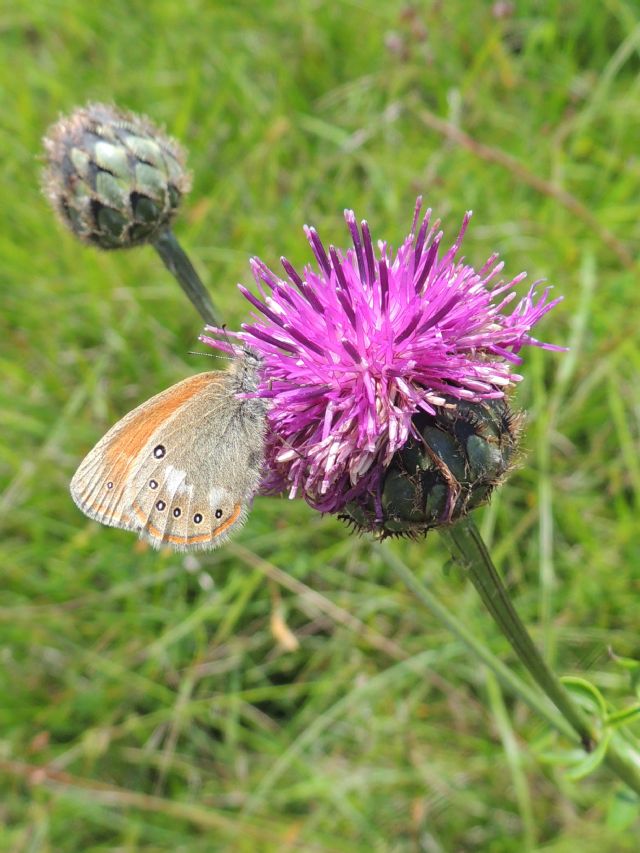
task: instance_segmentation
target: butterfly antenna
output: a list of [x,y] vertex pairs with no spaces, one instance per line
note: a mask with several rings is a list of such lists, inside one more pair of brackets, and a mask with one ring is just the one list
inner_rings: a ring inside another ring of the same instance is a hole
[[227,333],[227,327],[225,323],[221,327],[223,335],[222,335],[225,341],[234,354],[234,357],[239,357],[242,351],[239,347],[237,342],[233,341]]
[[214,358],[214,359],[229,360],[229,361],[233,360],[233,356],[224,355],[218,352],[206,352],[192,351],[188,351],[188,354],[198,356]]

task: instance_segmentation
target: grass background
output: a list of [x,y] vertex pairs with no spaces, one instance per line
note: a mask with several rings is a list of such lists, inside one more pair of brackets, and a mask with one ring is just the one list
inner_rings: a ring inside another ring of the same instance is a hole
[[[640,21],[634,0],[386,3],[307,0],[226,4],[197,0],[88,4],[75,0],[17,1],[0,12],[1,323],[0,354],[0,849],[10,851],[512,851],[637,850],[637,814],[606,769],[575,782],[548,755],[564,747],[520,701],[502,693],[491,675],[394,581],[380,550],[299,502],[260,498],[248,524],[229,547],[197,558],[145,550],[131,535],[87,522],[68,498],[68,481],[83,455],[115,419],[168,384],[209,365],[191,355],[201,323],[151,249],[104,254],[82,247],[58,227],[38,190],[40,136],[57,115],[92,98],[147,112],[188,146],[195,184],[176,229],[233,328],[248,312],[234,285],[249,280],[248,257],[255,253],[274,266],[282,253],[299,266],[310,258],[301,225],[314,223],[327,243],[347,244],[343,207],[369,220],[374,235],[397,245],[407,232],[418,192],[435,209],[452,241],[465,209],[475,210],[464,255],[478,266],[496,248],[513,276],[522,269],[549,280],[566,299],[541,327],[542,338],[572,345],[571,354],[529,353],[516,402],[528,411],[527,462],[478,517],[525,620],[558,672],[587,676],[618,709],[634,701],[629,679],[606,652],[638,657],[640,368],[638,270],[632,259],[640,239]],[[470,587],[452,570],[436,534],[424,541],[390,546],[494,653],[509,663],[513,658]]]

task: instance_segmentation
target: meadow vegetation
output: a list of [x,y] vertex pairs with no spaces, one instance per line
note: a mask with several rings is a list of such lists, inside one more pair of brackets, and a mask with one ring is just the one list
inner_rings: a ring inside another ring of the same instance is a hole
[[[327,244],[349,245],[342,209],[368,220],[374,236],[397,246],[408,231],[416,195],[421,193],[453,241],[465,210],[474,209],[464,255],[474,265],[500,250],[509,278],[525,268],[532,279],[546,278],[566,299],[538,328],[539,337],[572,347],[567,355],[529,351],[514,403],[528,413],[521,466],[477,518],[521,614],[556,672],[588,678],[617,710],[638,701],[627,671],[611,656],[639,657],[640,361],[637,247],[640,241],[640,18],[633,0],[518,2],[240,2],[232,5],[204,0],[93,3],[19,0],[0,12],[0,143],[2,152],[0,372],[0,851],[285,851],[617,851],[637,850],[638,806],[605,767],[583,779],[571,779],[568,747],[393,578],[384,549],[297,501],[260,497],[244,530],[223,550],[192,556],[150,550],[126,532],[100,527],[77,512],[67,483],[84,454],[116,419],[151,394],[213,363],[195,354],[201,322],[151,248],[105,253],[83,247],[59,227],[39,192],[40,138],[58,114],[93,99],[146,113],[186,145],[195,182],[175,229],[233,329],[249,312],[234,284],[251,283],[248,258],[255,253],[273,268],[284,254],[299,268],[311,258],[301,227],[313,223]],[[451,564],[436,533],[424,540],[387,545],[491,652],[525,676],[468,583]]]

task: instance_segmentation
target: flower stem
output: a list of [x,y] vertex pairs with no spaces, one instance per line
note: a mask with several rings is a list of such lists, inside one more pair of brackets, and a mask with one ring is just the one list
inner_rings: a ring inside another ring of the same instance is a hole
[[462,565],[490,613],[509,641],[520,659],[545,693],[549,697],[578,734],[586,751],[592,751],[594,745],[592,729],[579,709],[575,707],[567,692],[550,670],[537,649],[524,625],[516,612],[509,595],[492,561],[475,523],[467,516],[455,524],[441,529],[441,533],[453,557]]
[[175,235],[171,230],[164,230],[153,244],[168,270],[174,275],[184,292],[205,322],[210,325],[220,325],[211,299],[201,280],[187,255],[180,245]]
[[545,701],[543,697],[526,683],[509,667],[501,661],[479,640],[473,634],[415,575],[409,567],[390,549],[384,545],[379,547],[381,555],[385,562],[415,596],[447,629],[470,649],[496,676],[504,688],[512,695],[518,697],[559,732],[571,740],[578,741],[573,729],[565,719],[557,713],[551,704]]
[[[474,521],[468,516],[453,525],[439,529],[452,555],[468,575],[490,613],[533,678],[578,735],[585,751],[592,752],[598,744],[598,733],[545,662],[516,611],[499,574],[493,563]],[[618,749],[612,737],[604,759],[613,772],[637,793],[640,793],[640,768]]]

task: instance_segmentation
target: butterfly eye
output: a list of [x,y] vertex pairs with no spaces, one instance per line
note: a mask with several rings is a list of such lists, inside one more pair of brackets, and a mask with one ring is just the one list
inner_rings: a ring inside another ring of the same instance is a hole
[[175,507],[173,510],[173,516],[177,518],[181,515],[181,510],[179,507]]
[[149,487],[153,490],[155,490],[158,486],[158,484],[156,480],[152,479],[149,482]]
[[166,453],[166,448],[162,445],[157,445],[153,451],[153,455],[156,459],[160,459],[164,457]]
[[215,516],[218,520],[219,519],[222,517],[223,513],[224,512],[220,509],[217,509],[215,512]]
[[162,500],[158,500],[155,505],[157,510],[162,511],[166,508],[166,503]]
[[199,524],[202,522],[203,518],[202,514],[198,513],[196,513],[193,518],[193,520],[195,524]]
[[108,481],[106,485],[107,489],[111,490],[113,487],[113,483],[112,481]]

